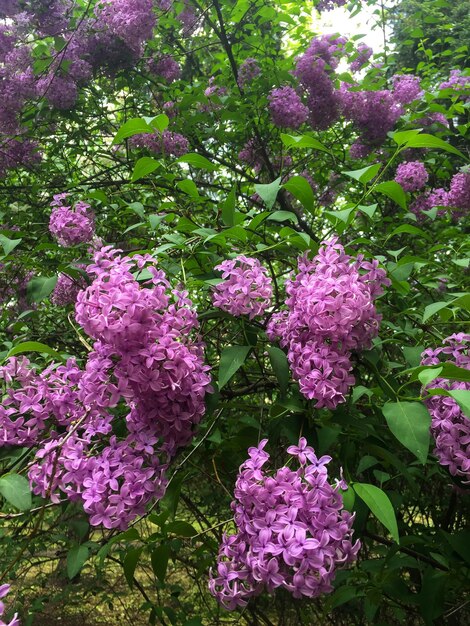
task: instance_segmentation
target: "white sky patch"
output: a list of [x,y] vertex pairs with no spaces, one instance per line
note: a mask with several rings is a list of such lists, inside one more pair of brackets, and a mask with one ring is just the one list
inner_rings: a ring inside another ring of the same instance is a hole
[[351,18],[350,12],[344,7],[337,8],[331,11],[326,11],[319,16],[314,11],[313,22],[313,27],[315,31],[323,34],[336,33],[349,38],[355,35],[365,35],[356,42],[360,41],[371,47],[375,53],[379,53],[383,51],[384,43],[382,30],[379,26],[374,27],[380,16],[372,14],[377,7],[369,6],[365,5],[355,17]]

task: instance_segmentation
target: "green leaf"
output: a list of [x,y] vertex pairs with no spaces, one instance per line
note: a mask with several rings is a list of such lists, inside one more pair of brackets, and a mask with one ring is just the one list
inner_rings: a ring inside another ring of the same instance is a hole
[[296,215],[292,212],[288,211],[275,211],[269,215],[267,219],[268,221],[281,222],[289,221],[295,224],[299,223]]
[[426,463],[429,448],[431,417],[425,406],[419,402],[388,402],[383,406],[382,411],[387,421],[388,426],[397,439],[409,450],[415,455],[422,464]]
[[404,148],[432,148],[441,149],[459,156],[466,161],[465,155],[449,143],[435,136],[427,134],[419,134],[412,137],[404,144]]
[[190,196],[195,199],[198,199],[200,196],[196,184],[190,179],[185,179],[180,181],[176,185],[177,187]]
[[406,195],[402,187],[397,182],[393,181],[388,181],[380,183],[373,188],[374,191],[384,194],[398,204],[402,208],[406,210],[407,206],[406,199]]
[[392,231],[385,240],[384,244],[391,238],[397,234],[406,233],[420,237],[422,237],[428,240],[431,238],[425,231],[420,228],[413,225],[407,224],[403,224]]
[[164,583],[166,575],[170,552],[169,546],[165,544],[161,544],[161,545],[154,549],[151,554],[151,558],[152,568],[154,573],[161,583]]
[[255,184],[255,189],[259,196],[261,197],[268,209],[271,209],[276,201],[277,195],[281,185],[281,177],[279,177],[272,182],[268,184]]
[[356,493],[365,503],[374,515],[389,531],[394,540],[399,544],[399,537],[397,523],[395,513],[391,502],[387,494],[379,488],[371,484],[363,483],[353,483],[353,488]]
[[323,144],[319,141],[313,137],[306,135],[294,136],[286,134],[281,134],[281,140],[284,145],[288,147],[297,148],[310,148],[314,149],[328,153],[331,153],[329,149]]
[[158,169],[160,165],[160,162],[153,158],[149,157],[141,157],[136,163],[132,174],[131,181],[134,182],[144,177]]
[[294,176],[281,186],[292,194],[302,205],[307,211],[312,212],[313,210],[315,200],[311,186],[303,176]]
[[290,378],[290,371],[286,355],[281,349],[273,346],[271,346],[267,349],[271,365],[279,383],[281,394],[284,396],[287,390]]
[[207,158],[199,154],[195,153],[188,153],[178,158],[175,162],[178,163],[187,163],[192,166],[197,168],[204,169],[211,172],[217,170],[219,166],[210,162]]
[[439,367],[435,367],[427,368],[423,370],[418,373],[418,378],[423,385],[427,385],[433,380],[439,377],[443,369],[443,365]]
[[132,118],[128,120],[121,126],[113,140],[112,145],[117,144],[121,142],[125,139],[134,135],[144,133],[154,133],[156,128],[152,128],[143,118]]
[[231,227],[235,224],[234,220],[236,201],[236,187],[234,186],[230,192],[226,199],[223,203],[221,207],[221,216],[223,221],[227,226]]
[[56,358],[60,360],[63,360],[62,356],[56,351],[45,344],[38,342],[32,341],[24,342],[16,345],[10,349],[5,358],[7,358],[21,354],[29,352],[35,352],[47,354]]
[[160,114],[155,117],[151,118],[143,117],[144,121],[145,121],[151,126],[155,128],[159,131],[162,132],[168,128],[169,122],[169,117],[165,114]]
[[56,275],[52,277],[37,277],[30,280],[27,286],[27,294],[29,299],[33,302],[38,302],[43,300],[49,296],[52,292],[57,282],[58,278]]
[[32,498],[28,481],[25,477],[15,473],[10,473],[0,477],[0,493],[8,503],[21,511],[26,511],[32,508]]
[[135,548],[131,547],[128,550],[124,559],[123,564],[124,574],[130,588],[132,588],[134,583],[133,579],[136,567],[141,555],[143,547]]
[[424,312],[422,321],[425,322],[431,317],[441,310],[447,307],[454,305],[460,305],[464,308],[469,308],[470,304],[470,294],[463,294],[449,301],[445,301],[436,302],[426,306]]
[[83,545],[79,545],[74,547],[68,551],[67,556],[67,574],[70,579],[72,579],[79,573],[87,559],[89,555],[89,551],[88,547]]
[[251,347],[249,346],[244,346],[235,345],[226,348],[221,352],[218,383],[220,391],[225,386],[243,364],[250,351]]
[[352,171],[342,171],[342,175],[343,174],[360,182],[365,184],[374,178],[378,173],[382,167],[382,163],[376,163],[361,169],[356,170]]
[[0,244],[4,250],[5,256],[7,256],[21,243],[22,239],[10,239],[5,236],[1,234],[0,235]]
[[189,538],[194,536],[198,534],[196,529],[192,525],[187,522],[183,521],[174,521],[166,524],[165,529],[166,532],[169,532],[179,536]]
[[421,132],[419,129],[412,129],[414,130],[403,131],[399,131],[389,134],[398,146],[406,145],[405,144]]

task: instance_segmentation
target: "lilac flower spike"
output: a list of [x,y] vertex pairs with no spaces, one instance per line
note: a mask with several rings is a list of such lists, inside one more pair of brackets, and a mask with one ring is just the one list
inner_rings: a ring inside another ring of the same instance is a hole
[[212,297],[214,306],[235,316],[248,315],[250,319],[262,315],[271,304],[272,292],[272,282],[266,270],[257,259],[241,255],[232,260],[225,260],[214,268],[221,272],[224,281],[215,286]]
[[[425,401],[432,418],[431,425],[431,432],[435,440],[436,445],[434,452],[440,464],[448,468],[451,475],[462,479],[466,484],[470,484],[470,421],[464,414],[461,408],[452,397],[436,395],[428,397]],[[470,334],[458,333],[444,339],[444,345],[434,349],[428,349],[423,352],[421,365],[438,365],[444,360],[451,362],[459,367],[470,370]],[[432,388],[436,387],[449,390],[470,390],[470,383],[437,378],[426,387]]]
[[318,459],[304,437],[300,439],[298,445],[289,447],[287,451],[298,465],[297,470],[285,466],[269,474],[263,469],[270,457],[264,450],[267,440],[262,440],[258,447],[249,449],[249,458],[240,468],[234,492],[235,498],[231,506],[238,531],[232,535],[224,534],[218,557],[217,573],[210,572],[209,590],[228,611],[246,605],[250,597],[258,596],[264,591],[273,594],[277,588],[284,588],[296,598],[314,597],[331,592],[336,569],[354,561],[360,548],[360,541],[352,542],[354,515],[343,509],[342,497],[338,490],[347,488],[342,477],[334,488],[328,482],[327,465],[331,459],[328,455]]
[[0,626],[20,626],[20,623],[16,613],[15,614],[12,619],[8,624],[2,620],[2,618],[4,611],[4,604],[1,600],[3,598],[9,593],[10,589],[10,585],[6,584],[2,584],[4,585],[0,585],[0,622]]

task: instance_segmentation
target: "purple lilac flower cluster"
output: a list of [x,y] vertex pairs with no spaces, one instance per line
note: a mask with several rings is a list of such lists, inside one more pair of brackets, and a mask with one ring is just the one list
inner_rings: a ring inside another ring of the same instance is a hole
[[424,219],[425,212],[437,207],[448,207],[448,210],[440,209],[436,212],[439,217],[445,216],[450,210],[453,220],[464,215],[470,211],[470,172],[462,172],[453,175],[450,183],[450,187],[448,191],[442,188],[433,189],[417,197],[410,205],[410,209],[420,221]]
[[424,93],[420,86],[420,78],[413,75],[394,75],[392,78],[393,90],[393,94],[396,100],[403,105],[408,104],[421,97]]
[[154,154],[179,157],[185,154],[189,151],[189,142],[186,137],[178,133],[166,130],[162,133],[158,132],[152,133],[143,133],[135,135],[130,139],[129,144],[137,148],[145,148]]
[[351,72],[356,72],[362,69],[366,65],[373,53],[373,49],[363,43],[359,43],[357,50],[350,65]]
[[316,8],[319,12],[326,11],[330,11],[336,8],[341,7],[347,4],[348,0],[319,0],[316,4]]
[[299,273],[286,284],[287,298],[286,302],[288,309],[273,315],[268,324],[267,333],[270,340],[279,340],[282,347],[287,348],[287,356],[294,378],[299,381],[301,391],[306,398],[316,400],[316,407],[334,408],[345,399],[346,394],[355,381],[352,375],[351,351],[367,349],[378,332],[381,317],[376,311],[374,300],[383,293],[383,287],[391,284],[383,269],[379,269],[377,260],[369,262],[360,255],[355,259],[346,254],[343,248],[335,238],[323,243],[312,262],[305,256],[298,259]]
[[269,108],[273,122],[277,126],[281,128],[297,128],[307,120],[309,112],[307,108],[302,102],[300,97],[296,91],[290,85],[285,87],[273,89],[268,96],[269,104]]
[[272,282],[266,269],[260,264],[259,260],[241,255],[232,260],[225,260],[214,268],[222,273],[223,281],[214,287],[212,298],[214,306],[235,316],[248,315],[250,319],[262,315],[271,304],[272,292]]
[[257,60],[253,58],[249,57],[242,63],[238,70],[238,82],[239,86],[243,88],[253,81],[256,77],[260,75],[261,71],[258,64]]
[[[470,422],[458,404],[452,397],[435,395],[426,397],[425,402],[432,418],[431,430],[436,446],[434,452],[438,459],[440,464],[448,468],[451,475],[462,478],[466,484],[470,484]],[[423,352],[421,364],[429,366],[440,365],[443,360],[453,363],[459,367],[470,370],[470,334],[459,333],[452,335],[444,340],[444,345],[435,349],[428,349]],[[466,382],[452,381],[442,378],[437,378],[427,385],[427,388],[439,388],[449,390],[465,390],[470,391],[470,383]]]
[[98,25],[97,26],[98,30],[107,30],[113,35],[124,42],[130,50],[140,52],[145,41],[149,40],[152,36],[153,30],[156,20],[153,10],[153,4],[152,0],[112,0],[99,5],[97,12]]
[[60,245],[67,247],[91,241],[93,237],[95,229],[94,218],[93,214],[89,211],[90,205],[82,201],[76,202],[74,206],[64,206],[63,202],[68,195],[67,193],[62,193],[54,196],[52,203],[53,210],[50,217],[49,228],[50,232]]
[[467,75],[463,74],[461,70],[457,69],[455,70],[451,70],[450,75],[447,81],[442,82],[439,87],[440,90],[451,89],[458,92],[463,98],[467,102],[470,98],[470,75],[466,74]]
[[[82,276],[76,278],[64,273],[60,273],[56,284],[50,298],[51,301],[54,305],[64,307],[71,304],[75,304],[79,292],[87,287],[86,279]],[[84,270],[86,269],[86,265],[80,264],[79,267]]]
[[147,63],[150,72],[165,79],[169,84],[180,78],[181,72],[181,68],[177,61],[173,57],[172,55],[166,54],[156,59],[152,59]]
[[6,584],[2,584],[4,585],[0,585],[0,626],[20,626],[20,622],[18,618],[16,612],[11,621],[7,623],[3,621],[2,617],[4,613],[5,608],[2,599],[9,593],[10,589],[10,585]]
[[428,173],[423,163],[419,161],[406,162],[406,161],[398,165],[394,180],[402,186],[405,191],[412,192],[419,190],[425,185],[429,178]]
[[[5,399],[0,410],[0,441],[2,445],[39,446],[35,460],[29,468],[29,478],[34,493],[58,502],[63,494],[72,501],[81,502],[93,525],[124,529],[137,516],[143,514],[148,503],[163,496],[166,484],[166,470],[177,450],[188,443],[205,410],[204,397],[210,383],[208,368],[203,362],[202,344],[190,338],[199,323],[185,292],[172,291],[163,271],[157,268],[155,260],[148,255],[129,258],[110,248],[102,248],[94,254],[94,263],[86,269],[95,278],[91,285],[79,293],[76,305],[76,319],[94,343],[83,370],[72,359],[59,366],[52,364],[39,374],[25,358],[12,358],[0,370],[0,378],[5,384]],[[118,438],[112,431],[117,420],[125,434]]]
[[382,143],[404,111],[403,105],[397,101],[393,93],[387,90],[367,91],[355,91],[351,89],[351,85],[343,84],[340,91],[341,108],[346,119],[350,119],[355,125],[361,134],[359,141],[361,145],[374,145]]
[[226,609],[231,610],[245,606],[250,598],[259,595],[265,590],[271,593],[280,588],[287,590],[295,598],[314,597],[331,592],[336,570],[354,561],[360,548],[360,541],[352,542],[354,515],[343,509],[342,497],[339,490],[348,488],[342,479],[334,487],[329,484],[326,465],[332,460],[329,456],[317,458],[313,450],[302,437],[297,446],[290,446],[287,450],[292,462],[269,475],[263,467],[270,458],[264,450],[267,440],[262,440],[259,445],[248,450],[250,458],[241,465],[234,492],[234,500],[231,505],[237,530],[236,534],[224,535],[219,551],[217,573],[210,572],[209,590]]
[[318,129],[328,128],[338,118],[340,110],[340,101],[338,92],[335,88],[332,79],[334,69],[337,67],[346,42],[345,38],[332,35],[324,35],[313,39],[305,53],[296,59],[296,67],[292,74],[297,77],[307,96],[306,101],[309,112],[308,120],[312,127]]

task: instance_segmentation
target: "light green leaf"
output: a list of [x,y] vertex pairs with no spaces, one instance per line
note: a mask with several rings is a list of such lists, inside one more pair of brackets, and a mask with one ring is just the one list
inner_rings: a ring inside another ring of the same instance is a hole
[[153,158],[149,157],[141,157],[136,163],[132,174],[131,181],[134,182],[144,177],[153,172],[160,167],[160,162]]
[[443,366],[437,367],[427,368],[423,370],[418,373],[418,378],[423,385],[427,385],[433,380],[439,377],[443,369]]
[[399,131],[389,134],[398,146],[406,145],[405,144],[421,132],[420,129],[412,129],[414,130],[403,131]]
[[379,488],[371,484],[363,483],[353,483],[353,488],[356,493],[365,503],[374,515],[389,531],[394,540],[399,544],[399,537],[397,523],[395,513],[391,501],[385,492]]
[[466,417],[470,418],[470,390],[461,389],[451,390],[439,388],[433,388],[425,390],[431,395],[441,395],[451,397],[455,400],[462,410]]
[[313,210],[315,200],[311,186],[304,176],[294,176],[281,186],[292,194],[302,205],[307,211],[312,212]]
[[234,220],[236,201],[236,187],[234,186],[230,192],[226,199],[223,203],[221,207],[221,215],[222,219],[227,226],[231,227],[235,224]]
[[380,183],[373,188],[374,191],[384,194],[398,204],[402,208],[406,210],[407,206],[406,199],[406,195],[402,187],[397,182],[393,181],[388,181]]
[[67,574],[70,579],[72,579],[79,573],[87,559],[89,555],[89,551],[88,547],[83,545],[72,547],[67,554]]
[[144,133],[154,133],[156,128],[152,128],[143,118],[132,118],[128,120],[121,126],[113,140],[112,144],[114,145],[120,143],[125,139],[134,135]]
[[26,511],[32,508],[32,498],[28,480],[25,477],[15,473],[10,473],[0,477],[0,493],[8,503],[21,511]]
[[61,355],[56,351],[45,344],[39,342],[33,341],[25,342],[16,345],[10,349],[5,358],[7,358],[21,354],[29,352],[36,352],[41,353],[48,354],[60,360],[63,360]]
[[313,137],[306,135],[294,136],[286,134],[281,134],[281,140],[284,145],[288,147],[297,148],[310,148],[321,151],[325,152],[330,153],[330,150],[323,144],[319,141]]
[[0,244],[4,250],[5,256],[7,256],[21,243],[22,239],[10,239],[5,236],[1,234],[0,235]]
[[242,346],[236,345],[225,348],[222,352],[220,359],[218,386],[220,390],[226,385],[246,360],[251,348],[250,346]]
[[178,158],[175,162],[178,163],[187,163],[192,166],[197,168],[204,169],[208,171],[213,171],[218,170],[219,166],[210,162],[207,158],[199,154],[195,153],[188,153]]
[[256,184],[255,189],[266,205],[268,209],[272,208],[276,200],[278,192],[280,188],[281,182],[281,177],[279,177],[272,182],[268,184]]
[[378,173],[382,167],[382,163],[376,163],[361,169],[356,170],[352,171],[343,171],[342,174],[354,179],[364,184],[365,184],[374,178]]
[[198,199],[200,196],[196,184],[190,179],[185,179],[180,181],[176,185],[177,187],[190,196],[195,199]]
[[387,402],[382,409],[388,425],[395,437],[409,450],[415,455],[422,464],[426,463],[429,448],[431,417],[425,406],[420,402],[397,402]]
[[470,306],[470,293],[462,294],[453,299],[454,300],[436,302],[426,306],[424,311],[423,318],[423,322],[425,322],[431,317],[441,310],[447,307],[454,306],[459,306],[468,310]]
[[435,136],[427,134],[419,134],[411,138],[404,144],[404,148],[432,148],[441,149],[459,156],[463,159],[467,160],[463,153],[449,143]]

